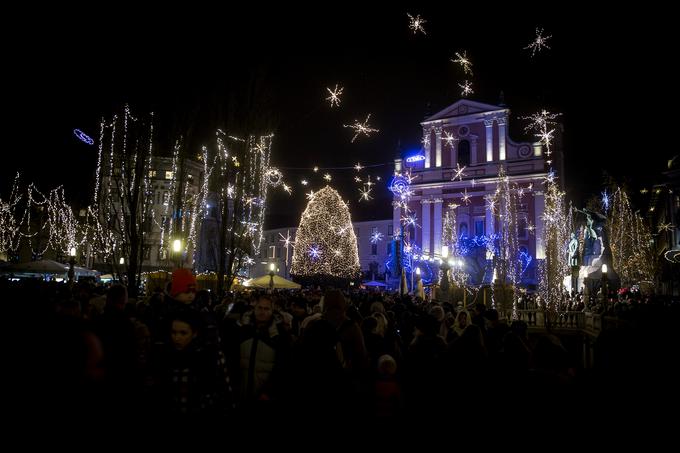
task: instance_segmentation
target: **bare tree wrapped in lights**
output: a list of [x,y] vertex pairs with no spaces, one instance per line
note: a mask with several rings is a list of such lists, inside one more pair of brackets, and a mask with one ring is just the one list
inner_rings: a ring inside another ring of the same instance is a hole
[[[469,278],[469,274],[464,270],[461,253],[455,228],[456,220],[456,212],[457,204],[450,204],[444,218],[442,240],[442,245],[448,247],[448,257],[442,256],[442,260],[448,260],[443,269],[449,269],[451,282],[459,287],[464,288]],[[444,275],[440,269],[440,282]]]
[[3,256],[7,260],[10,254],[16,253],[18,250],[21,236],[20,229],[22,218],[18,216],[19,207],[22,197],[19,191],[19,174],[17,173],[13,186],[8,199],[4,200],[0,197],[0,256]]
[[345,280],[358,278],[360,271],[357,243],[348,206],[333,188],[326,186],[318,192],[314,193],[302,215],[296,238],[291,271],[293,275],[304,280],[317,281],[341,279]]
[[569,275],[568,245],[572,226],[571,217],[567,212],[564,199],[565,195],[558,187],[554,180],[548,179],[546,183],[545,204],[543,219],[544,224],[542,242],[545,253],[545,258],[539,267],[539,293],[546,309],[553,312],[557,310],[562,294],[564,276]]
[[[234,277],[250,258],[258,253],[261,242],[268,186],[281,184],[280,172],[271,176],[270,159],[273,134],[259,136],[249,135],[246,139],[230,136],[218,129],[217,136],[217,152],[213,158],[214,166],[209,172],[212,176],[211,185],[214,192],[218,194],[220,213],[217,243],[218,255],[218,291],[222,291],[226,275],[227,289],[231,286]],[[209,160],[206,153],[205,161]]]
[[613,266],[620,278],[622,285],[629,285],[642,282],[653,285],[656,272],[656,263],[652,235],[648,226],[638,212],[633,212],[627,193],[618,187],[612,196],[611,211],[607,221],[607,227],[609,231],[609,243],[611,250]]
[[[542,220],[544,224],[542,237],[538,237],[538,243],[543,245],[545,258],[539,265],[539,294],[542,299],[544,308],[553,313],[557,310],[562,294],[564,276],[569,274],[568,244],[572,228],[571,213],[567,213],[565,203],[565,193],[559,190],[554,172],[552,168],[552,145],[555,129],[551,127],[556,124],[555,119],[560,115],[543,110],[526,118],[530,121],[526,129],[534,132],[535,136],[539,138],[544,148],[544,154],[549,171],[545,179],[545,207]],[[546,319],[551,320],[550,315]]]
[[116,260],[119,256],[125,259],[128,287],[131,294],[136,295],[146,235],[150,230],[153,202],[153,192],[149,175],[151,167],[153,143],[153,113],[143,118],[134,116],[126,104],[122,115],[114,115],[109,124],[102,120],[100,131],[98,162],[93,203],[90,220],[96,223],[90,227],[98,256],[105,257],[116,269],[118,264]]
[[495,257],[497,276],[502,285],[511,285],[510,291],[502,291],[501,294],[496,294],[497,301],[506,309],[509,301],[505,297],[510,295],[513,309],[513,317],[516,316],[518,289],[520,281],[520,271],[517,210],[518,197],[516,186],[513,190],[503,166],[501,166],[498,175],[497,186],[492,205],[497,219],[498,233],[498,242],[497,253]]

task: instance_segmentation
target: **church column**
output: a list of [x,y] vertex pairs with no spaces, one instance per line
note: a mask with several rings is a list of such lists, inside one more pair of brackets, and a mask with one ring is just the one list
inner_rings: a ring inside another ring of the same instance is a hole
[[429,255],[431,249],[430,246],[430,210],[431,204],[429,200],[421,200],[422,208],[422,237],[421,248],[424,255]]
[[440,198],[435,200],[434,209],[434,248],[433,252],[436,256],[441,254],[442,223],[442,204],[443,200]]
[[500,160],[506,160],[506,130],[507,118],[503,117],[497,119],[499,130],[499,148]]
[[485,235],[490,236],[495,233],[493,232],[495,231],[494,224],[494,216],[492,212],[487,208],[485,212],[485,222],[486,230]]
[[493,162],[493,119],[488,120],[484,120],[486,131],[486,162]]
[[431,168],[431,128],[425,128],[423,132],[424,133],[422,141],[423,146],[425,153],[425,159],[424,168]]
[[543,192],[538,191],[534,193],[534,221],[535,229],[536,251],[536,259],[545,259],[545,245],[543,242],[543,228],[544,230],[543,217],[544,209],[545,205],[545,201]]
[[436,154],[435,159],[435,163],[436,167],[441,167],[442,165],[442,149],[441,142],[442,128],[440,127],[435,127],[435,135],[436,139],[435,146],[435,150]]
[[470,164],[473,165],[477,164],[478,150],[478,137],[475,135],[470,135],[471,151],[471,157]]

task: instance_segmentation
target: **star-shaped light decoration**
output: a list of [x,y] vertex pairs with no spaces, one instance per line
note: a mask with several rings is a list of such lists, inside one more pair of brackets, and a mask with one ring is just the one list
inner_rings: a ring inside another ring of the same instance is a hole
[[315,245],[310,248],[309,252],[308,252],[310,257],[315,260],[320,258],[323,253],[322,252],[318,245]]
[[471,201],[470,198],[469,194],[467,192],[467,187],[466,189],[465,187],[464,192],[462,195],[462,201],[465,202],[466,205],[469,205]]
[[461,64],[464,74],[472,76],[472,64],[467,56],[466,51],[463,51],[462,56],[460,53],[456,53],[456,59],[451,59],[452,62]]
[[366,120],[361,124],[357,119],[352,125],[342,125],[345,127],[353,129],[355,132],[355,134],[351,140],[352,144],[361,133],[369,137],[371,133],[380,131],[377,129],[371,128],[368,122],[370,118],[371,114],[368,114]]
[[671,223],[667,223],[663,222],[659,224],[657,228],[659,233],[666,231],[668,232],[673,231],[671,230],[675,227]]
[[463,84],[459,84],[459,87],[462,89],[461,94],[462,96],[466,97],[471,94],[474,94],[471,83],[467,80],[465,80]]
[[326,88],[330,95],[325,99],[330,101],[330,103],[331,107],[338,106],[339,106],[341,101],[340,96],[342,93],[344,88],[342,87],[338,87],[338,84],[336,84],[335,89],[333,90],[329,89],[331,88]]
[[534,40],[527,46],[523,49],[532,49],[532,57],[543,48],[550,49],[550,47],[546,44],[548,39],[553,35],[543,36],[543,29],[536,27],[536,36]]
[[407,17],[408,16],[410,21],[409,26],[409,28],[414,31],[413,32],[415,35],[419,31],[426,35],[426,32],[423,27],[423,24],[427,22],[426,20],[422,18],[418,15],[414,18],[411,14],[407,13]]
[[369,185],[368,188],[365,184],[363,189],[359,189],[359,191],[361,195],[359,201],[364,200],[369,201],[373,198],[370,195],[372,189],[371,189]]
[[459,163],[457,163],[457,167],[454,171],[454,175],[451,180],[454,181],[458,179],[462,181],[462,177],[466,175],[462,172],[466,169],[466,165],[461,168]]
[[447,131],[444,131],[444,140],[449,147],[453,148],[453,147],[458,140],[458,138],[453,135],[453,134]]
[[283,242],[285,247],[287,248],[293,244],[292,239],[291,241],[290,231],[288,231],[286,236],[284,237],[280,232],[279,235],[281,237],[280,242]]

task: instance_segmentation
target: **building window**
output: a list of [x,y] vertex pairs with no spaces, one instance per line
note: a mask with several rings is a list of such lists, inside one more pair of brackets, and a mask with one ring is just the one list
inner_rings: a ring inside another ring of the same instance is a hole
[[268,250],[268,258],[276,258],[276,246],[270,246]]
[[173,177],[173,172],[171,171],[165,171],[165,179],[167,180],[171,180]]
[[478,218],[476,219],[475,220],[475,236],[484,236],[485,234],[485,220],[482,218]]
[[148,176],[151,178],[155,178],[157,173],[156,170],[149,170]]
[[388,232],[388,236],[393,236],[393,225],[391,222],[388,226],[387,230]]
[[458,149],[458,163],[461,167],[470,165],[470,142],[467,140],[463,140],[459,142]]
[[167,258],[167,249],[163,248],[161,248],[159,249],[158,258],[160,260],[166,260]]
[[527,239],[528,235],[527,224],[527,219],[526,214],[522,215],[521,213],[519,216],[518,214],[518,224],[517,228],[518,238],[523,239]]
[[150,257],[151,247],[144,247],[143,252],[143,259],[146,260],[150,260]]
[[377,243],[373,243],[371,246],[371,254],[373,255],[377,255]]
[[468,225],[466,222],[462,222],[459,227],[459,237],[467,237],[468,235]]
[[164,206],[168,206],[169,204],[169,200],[170,196],[169,192],[165,191],[167,192],[163,192],[163,204]]

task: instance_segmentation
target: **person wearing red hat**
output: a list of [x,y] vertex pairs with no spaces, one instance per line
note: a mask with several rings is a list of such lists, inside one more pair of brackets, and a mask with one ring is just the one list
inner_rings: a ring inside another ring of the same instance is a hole
[[196,278],[189,269],[180,268],[173,271],[170,295],[173,299],[185,304],[191,304],[194,300],[196,293]]

